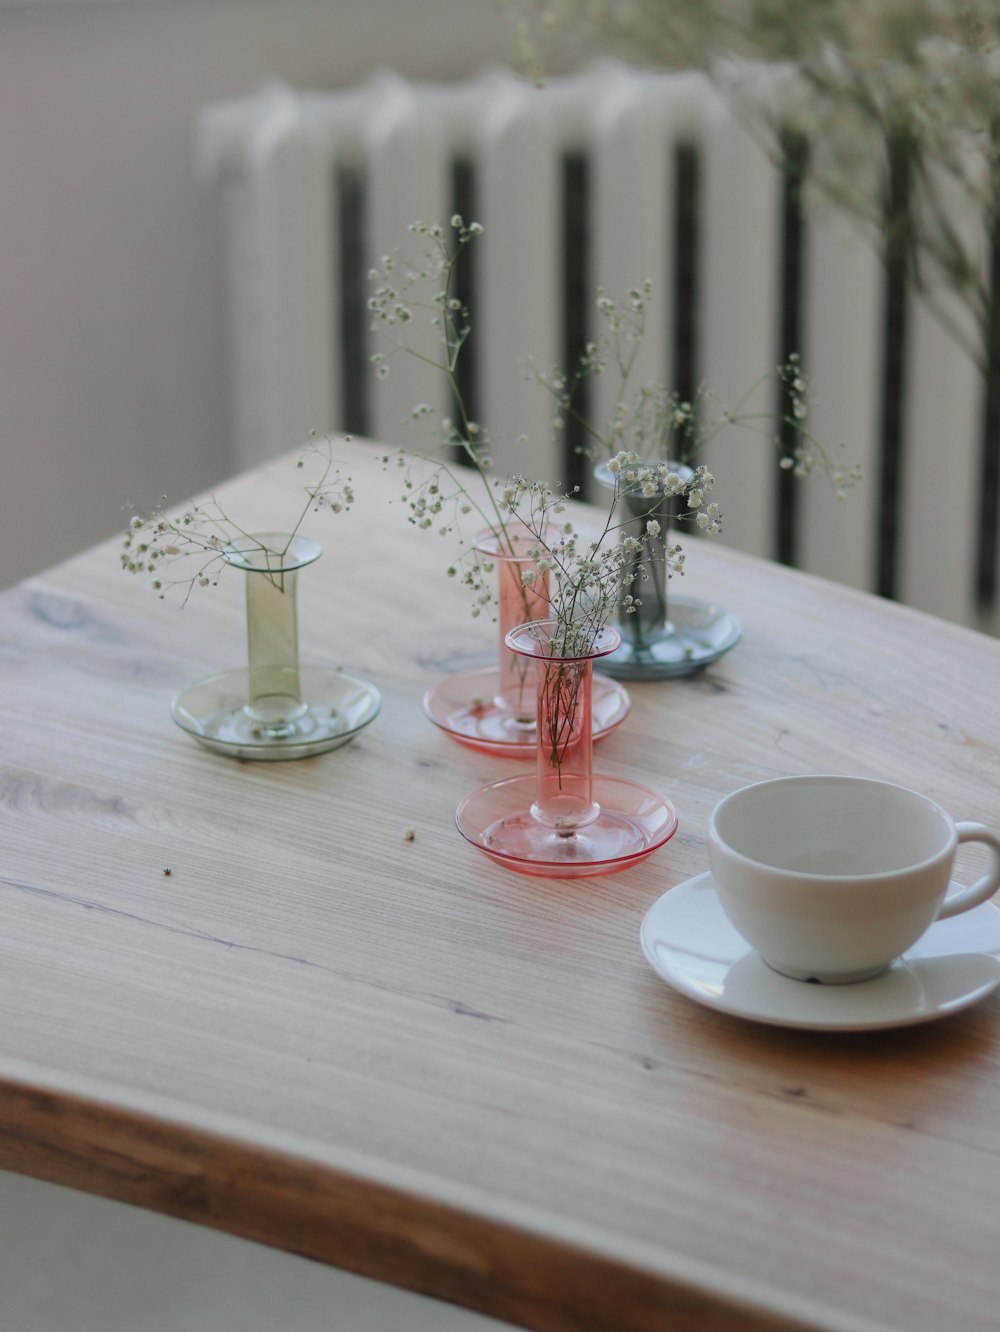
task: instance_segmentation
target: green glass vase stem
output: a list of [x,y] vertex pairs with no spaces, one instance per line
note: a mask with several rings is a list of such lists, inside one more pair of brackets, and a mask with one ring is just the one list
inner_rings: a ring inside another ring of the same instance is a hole
[[249,687],[248,712],[253,719],[269,730],[285,727],[301,716],[306,709],[301,697],[296,590],[297,571],[280,569],[280,557],[275,557],[275,571],[254,570],[246,572],[246,603]]

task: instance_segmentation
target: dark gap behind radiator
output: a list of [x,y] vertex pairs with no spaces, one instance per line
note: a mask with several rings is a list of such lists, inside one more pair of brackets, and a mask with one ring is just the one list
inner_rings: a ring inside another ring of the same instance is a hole
[[[673,152],[674,204],[673,254],[668,254],[667,271],[672,274],[674,315],[672,328],[668,330],[672,364],[672,387],[682,400],[693,403],[697,395],[700,378],[700,268],[701,158],[695,143],[679,143]],[[664,242],[670,247],[669,237]]]
[[339,363],[330,369],[341,390],[341,418],[332,428],[363,436],[371,434],[370,390],[372,371],[369,356],[368,272],[370,265],[367,242],[366,176],[362,167],[339,164],[335,170],[333,183],[335,212],[340,238],[339,252],[334,256],[341,298],[339,308],[335,309],[335,319],[339,321]]
[[[804,136],[786,131],[782,136],[783,159],[779,272],[780,276],[777,363],[785,367],[793,355],[798,356],[804,369],[808,366],[804,338],[805,280],[807,235],[803,204],[803,185],[808,168],[809,148]],[[799,486],[793,470],[779,468],[776,474],[773,537],[773,554],[778,561],[787,565],[797,565],[799,553]],[[776,412],[781,457],[794,460],[798,433],[794,423],[792,386],[779,377],[776,389]]]
[[[561,167],[561,306],[562,318],[560,356],[569,383],[592,337],[592,315],[596,294],[592,287],[591,235],[592,199],[590,160],[584,151],[571,151],[563,156]],[[562,437],[562,476],[548,479],[569,493],[578,488],[581,496],[589,496],[592,465],[588,435],[583,423],[589,420],[594,406],[589,377],[578,382],[573,401],[574,414],[566,414]]]
[[[984,374],[980,456],[980,488],[977,543],[975,596],[978,609],[984,613],[994,610],[997,598],[997,559],[1000,540],[1000,390],[1000,178],[996,179],[990,224],[990,281],[988,303],[984,321]],[[994,130],[994,141],[1000,141],[1000,130]]]
[[[482,398],[480,360],[478,354],[477,331],[483,317],[479,296],[478,247],[474,240],[467,243],[460,251],[453,270],[453,294],[470,316],[469,331],[456,362],[455,374],[457,393],[464,407],[468,421],[483,425],[481,410]],[[451,216],[459,215],[467,226],[478,220],[478,195],[475,165],[471,158],[461,157],[453,160],[450,168]],[[472,466],[464,450],[456,446],[456,462]]]
[[[700,335],[701,273],[702,184],[700,151],[693,142],[681,142],[673,149],[671,162],[674,196],[673,234],[663,238],[668,250],[666,270],[672,277],[673,321],[667,331],[670,368],[665,367],[665,382],[682,401],[694,404],[697,400],[701,377]],[[681,500],[673,500],[668,511],[673,527],[679,528],[678,516],[683,507]],[[699,529],[690,523],[685,523],[682,532],[684,540],[700,537]]]
[[896,599],[900,593],[899,565],[902,537],[901,516],[905,458],[905,412],[906,372],[910,320],[909,285],[913,267],[912,183],[916,148],[912,139],[903,134],[889,141],[885,207],[884,278],[878,491],[877,500],[878,523],[875,580],[875,589],[880,595]]

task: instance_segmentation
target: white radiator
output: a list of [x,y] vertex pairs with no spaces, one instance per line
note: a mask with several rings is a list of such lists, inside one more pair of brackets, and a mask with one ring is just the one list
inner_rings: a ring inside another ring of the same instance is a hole
[[384,383],[370,373],[367,273],[382,255],[413,241],[406,226],[416,218],[446,222],[456,210],[486,228],[476,245],[474,409],[495,436],[498,468],[566,481],[579,461],[553,454],[550,400],[523,376],[521,357],[565,365],[593,328],[596,287],[618,296],[648,276],[658,298],[643,352],[642,376],[691,392],[701,380],[730,403],[775,369],[792,335],[817,390],[816,434],[846,446],[846,460],[864,468],[864,485],[839,504],[817,480],[781,491],[773,447],[740,431],[713,443],[711,456],[728,544],[898,598],[950,619],[987,626],[991,609],[976,592],[976,564],[990,559],[996,535],[980,522],[982,387],[974,365],[918,301],[912,306],[900,408],[904,429],[888,443],[885,428],[884,273],[879,258],[842,220],[810,216],[802,229],[785,206],[786,182],[701,76],[649,74],[609,63],[537,88],[500,69],[455,86],[414,84],[386,72],[354,90],[314,95],[274,85],[247,99],[207,107],[199,124],[202,169],[220,184],[225,199],[238,461],[248,464],[295,445],[312,430],[350,430],[389,442],[415,442],[406,418],[415,402],[432,400],[433,376],[397,360]]

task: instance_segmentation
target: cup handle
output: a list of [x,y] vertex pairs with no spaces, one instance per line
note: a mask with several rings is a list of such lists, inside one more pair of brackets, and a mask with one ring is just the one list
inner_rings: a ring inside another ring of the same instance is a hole
[[990,848],[990,866],[988,872],[978,881],[947,898],[938,913],[936,919],[945,919],[975,907],[988,900],[1000,887],[1000,838],[982,824],[971,822],[956,823],[957,843],[976,841],[984,843]]

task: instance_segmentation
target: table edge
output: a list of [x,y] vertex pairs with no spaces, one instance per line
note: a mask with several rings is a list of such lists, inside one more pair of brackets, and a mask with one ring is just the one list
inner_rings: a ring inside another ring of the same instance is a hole
[[631,1244],[553,1214],[502,1203],[470,1187],[437,1180],[404,1166],[389,1171],[361,1155],[270,1131],[234,1117],[192,1113],[188,1107],[120,1088],[111,1089],[77,1079],[58,1080],[19,1061],[0,1060],[0,1168],[67,1186],[222,1231],[543,1332],[615,1328],[623,1332],[644,1332],[668,1318],[671,1329],[705,1332],[877,1332],[869,1320],[845,1319],[828,1307],[781,1293],[642,1243]]

